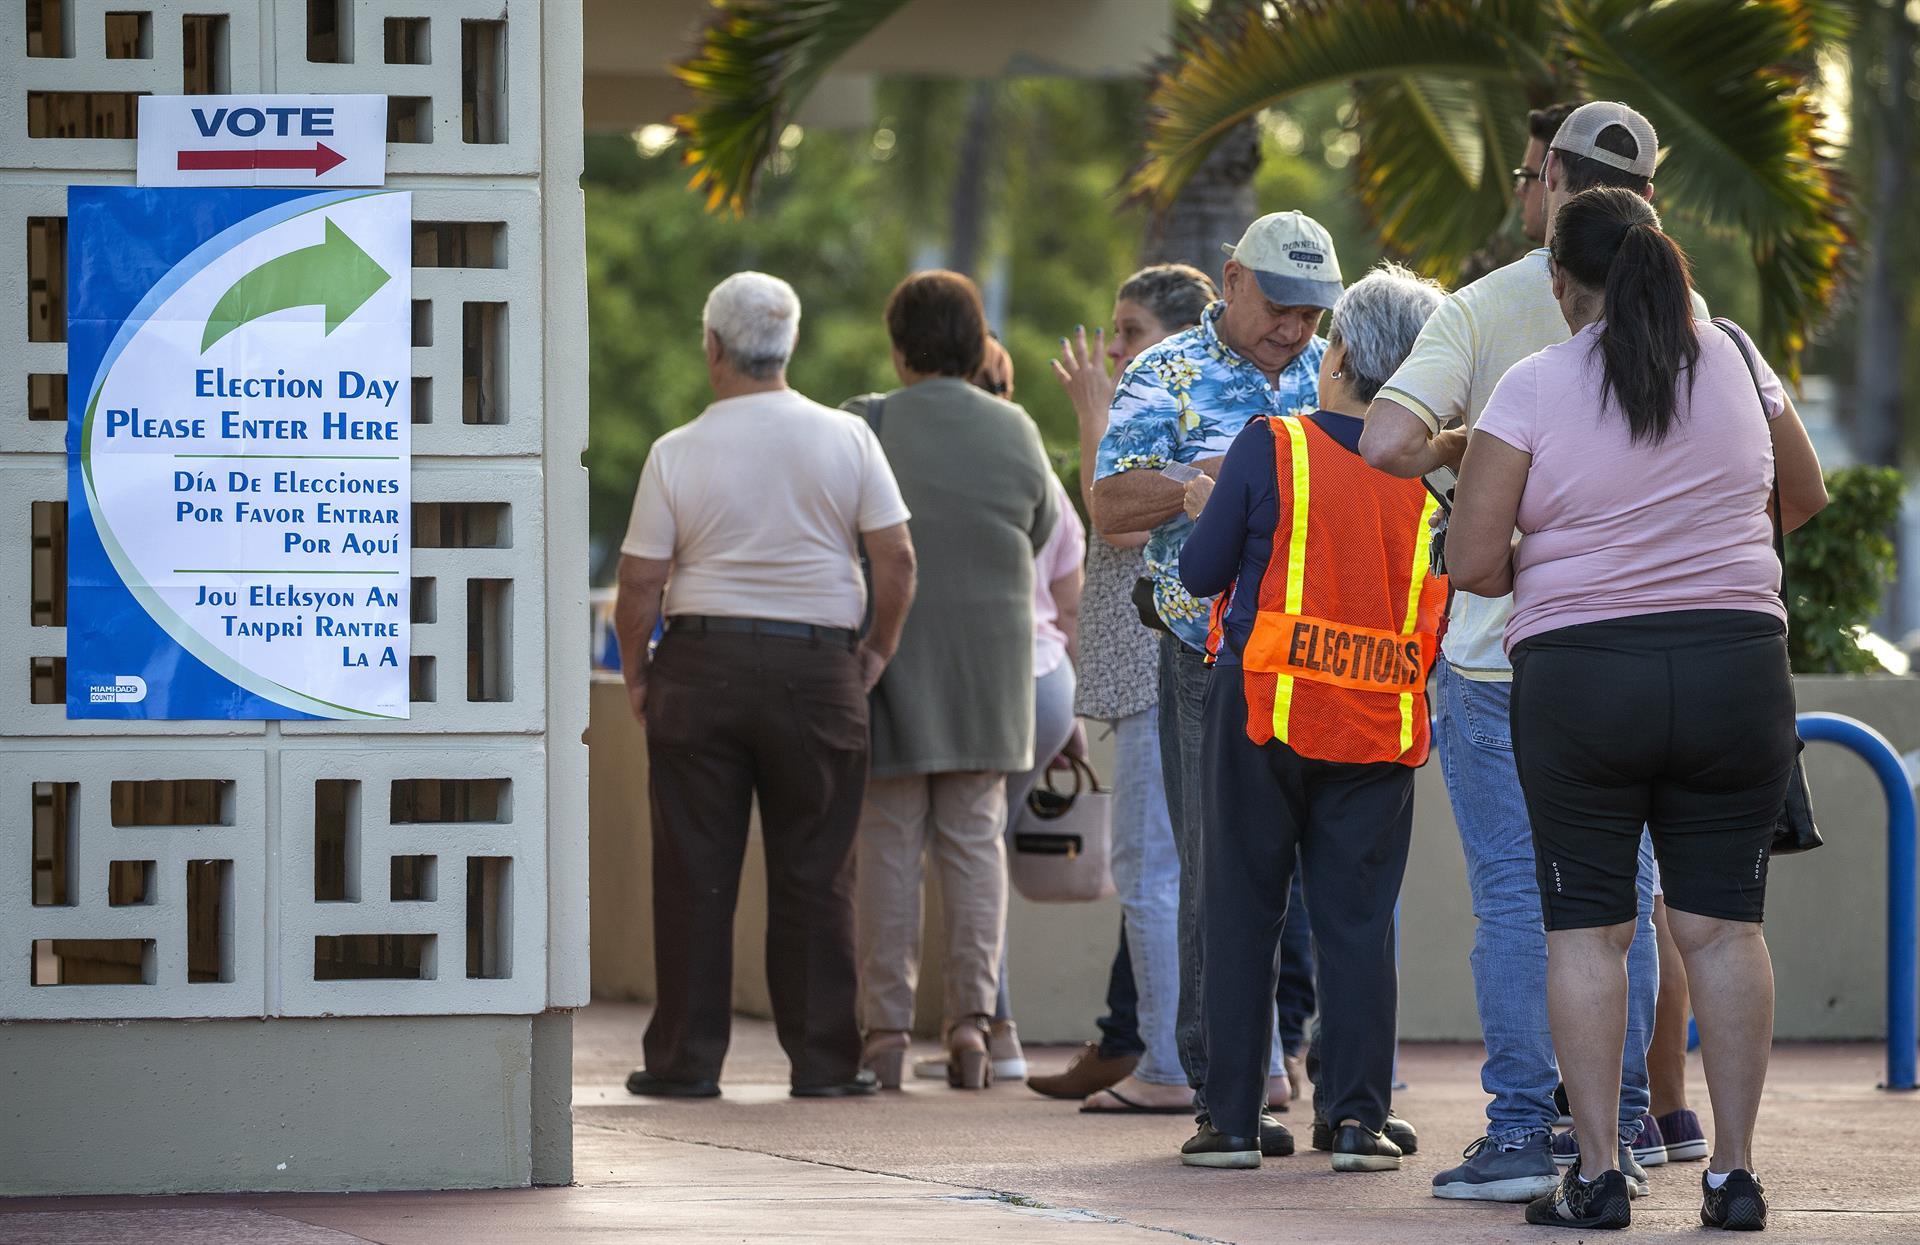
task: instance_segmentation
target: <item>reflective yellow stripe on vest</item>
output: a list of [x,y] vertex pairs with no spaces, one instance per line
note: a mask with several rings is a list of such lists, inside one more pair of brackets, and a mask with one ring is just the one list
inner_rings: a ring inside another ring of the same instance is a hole
[[[1429,494],[1421,511],[1415,543],[1406,614],[1402,634],[1412,635],[1417,627],[1420,603],[1430,566],[1431,520],[1437,508],[1437,501]],[[1414,733],[1413,710],[1413,693],[1400,693],[1400,748],[1403,755],[1412,748]]]
[[[1296,616],[1302,612],[1308,527],[1309,493],[1308,447],[1305,432],[1296,416],[1285,416],[1274,420],[1275,427],[1287,438],[1291,480],[1291,531],[1289,543],[1285,595],[1285,611]],[[1289,723],[1294,676],[1282,674],[1276,677],[1273,714],[1274,737],[1283,743],[1289,743]]]

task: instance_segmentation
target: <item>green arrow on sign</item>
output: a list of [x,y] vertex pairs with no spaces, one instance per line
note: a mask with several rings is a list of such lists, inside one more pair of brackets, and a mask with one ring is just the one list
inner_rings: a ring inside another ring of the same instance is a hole
[[323,304],[326,310],[326,333],[330,333],[391,279],[390,274],[328,218],[323,242],[270,259],[238,280],[217,302],[206,324],[202,352],[236,328],[259,317],[294,307]]

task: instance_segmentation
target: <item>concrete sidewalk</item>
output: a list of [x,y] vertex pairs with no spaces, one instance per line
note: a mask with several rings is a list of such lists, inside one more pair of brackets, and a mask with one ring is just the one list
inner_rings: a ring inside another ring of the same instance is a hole
[[[1428,1194],[1428,1178],[1479,1133],[1478,1049],[1462,1045],[1405,1047],[1397,1108],[1420,1129],[1423,1148],[1400,1173],[1337,1176],[1311,1151],[1245,1173],[1182,1169],[1174,1154],[1191,1127],[1183,1117],[1090,1118],[1014,1083],[967,1095],[926,1080],[872,1100],[800,1101],[786,1097],[786,1066],[766,1022],[738,1021],[721,1100],[672,1102],[632,1099],[621,1084],[638,1059],[645,1008],[599,1003],[577,1017],[575,1078],[576,1187],[467,1193],[40,1199],[0,1203],[0,1242],[262,1243],[284,1245],[659,1241],[663,1242],[980,1240],[1101,1243],[1157,1240],[1472,1243],[1577,1240],[1571,1233],[1524,1226],[1518,1207],[1439,1202]],[[1772,1237],[1793,1242],[1920,1241],[1920,1168],[1910,1141],[1920,1099],[1876,1091],[1882,1051],[1866,1044],[1779,1047],[1757,1142],[1773,1202]],[[1696,1235],[1700,1162],[1652,1169],[1653,1197],[1635,1203],[1634,1233]],[[1070,1051],[1030,1051],[1040,1071],[1060,1065]],[[1305,1118],[1287,1117],[1305,1145]]]

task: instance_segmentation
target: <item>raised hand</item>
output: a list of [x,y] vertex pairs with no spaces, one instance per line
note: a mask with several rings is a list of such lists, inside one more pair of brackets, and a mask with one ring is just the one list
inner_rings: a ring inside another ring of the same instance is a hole
[[1064,358],[1051,360],[1052,370],[1067,393],[1083,429],[1091,425],[1096,432],[1104,431],[1108,412],[1115,390],[1115,379],[1108,371],[1104,340],[1104,329],[1098,328],[1090,344],[1083,324],[1078,328],[1073,339],[1062,337],[1061,342]]

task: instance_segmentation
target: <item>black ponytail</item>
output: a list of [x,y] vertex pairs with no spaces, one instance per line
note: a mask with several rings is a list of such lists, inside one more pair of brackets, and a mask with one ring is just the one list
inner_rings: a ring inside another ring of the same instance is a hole
[[1686,255],[1660,228],[1659,217],[1643,198],[1624,189],[1604,188],[1583,192],[1567,202],[1556,216],[1552,253],[1556,264],[1578,285],[1604,292],[1602,314],[1604,325],[1595,348],[1603,363],[1602,403],[1615,400],[1628,421],[1632,442],[1658,445],[1669,435],[1678,416],[1680,379],[1684,371],[1689,392],[1700,351],[1692,314],[1690,271]]

